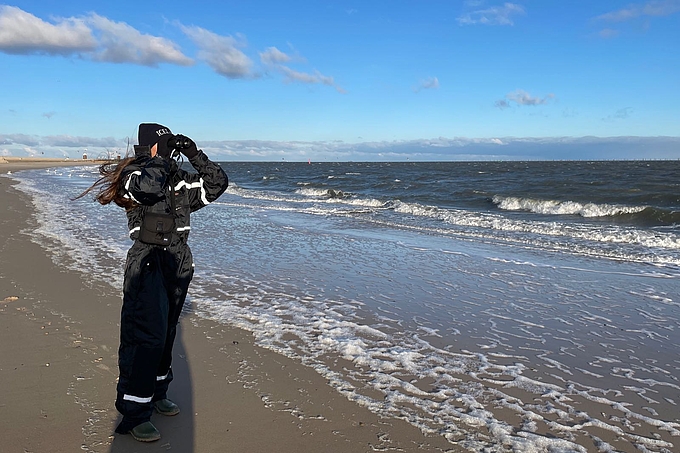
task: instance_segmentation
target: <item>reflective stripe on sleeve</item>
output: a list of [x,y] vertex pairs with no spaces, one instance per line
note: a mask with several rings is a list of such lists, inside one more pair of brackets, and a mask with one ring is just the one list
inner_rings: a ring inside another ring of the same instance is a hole
[[131,182],[131,179],[133,175],[141,176],[141,171],[133,171],[128,177],[126,181],[125,186],[126,193],[123,198],[128,198],[134,201],[135,203],[140,204],[129,191],[129,187]]
[[206,193],[204,185],[204,181],[201,177],[198,182],[195,182],[190,184],[183,180],[178,183],[175,187],[176,192],[182,188],[182,187],[186,187],[188,189],[196,189],[196,188],[200,189],[201,195],[201,200],[204,205],[210,204],[206,197]]

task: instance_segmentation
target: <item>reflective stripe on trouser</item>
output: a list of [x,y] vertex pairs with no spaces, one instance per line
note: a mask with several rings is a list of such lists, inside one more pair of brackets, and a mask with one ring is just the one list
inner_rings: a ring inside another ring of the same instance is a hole
[[128,252],[125,272],[121,324],[121,341],[119,351],[119,381],[117,387],[116,409],[124,416],[116,431],[124,434],[135,426],[149,420],[153,409],[153,402],[167,397],[168,386],[173,378],[171,366],[173,345],[176,334],[176,328],[193,273],[191,250],[186,244],[167,248],[151,246],[136,241]]

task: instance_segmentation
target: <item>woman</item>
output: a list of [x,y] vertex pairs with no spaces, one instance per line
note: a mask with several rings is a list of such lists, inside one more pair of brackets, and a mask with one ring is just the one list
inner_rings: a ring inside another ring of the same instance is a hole
[[[105,205],[113,202],[126,209],[130,237],[134,242],[128,253],[125,267],[116,407],[124,417],[116,429],[116,433],[131,433],[136,440],[149,442],[160,439],[160,434],[150,420],[154,407],[160,414],[172,416],[179,413],[179,407],[167,398],[168,385],[173,379],[171,366],[172,350],[178,321],[194,271],[192,256],[187,240],[190,229],[190,214],[215,200],[226,190],[228,183],[227,175],[219,165],[209,160],[190,138],[174,136],[168,128],[155,123],[144,123],[139,125],[138,136],[139,145],[134,147],[135,157],[124,159],[116,165],[106,164],[99,167],[102,178],[79,197],[99,186],[96,201]],[[197,172],[193,174],[179,168],[170,154],[178,150],[186,157]]]

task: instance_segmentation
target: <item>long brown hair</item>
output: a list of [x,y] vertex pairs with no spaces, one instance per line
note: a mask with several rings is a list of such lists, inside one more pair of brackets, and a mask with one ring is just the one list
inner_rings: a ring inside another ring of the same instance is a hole
[[126,166],[133,161],[136,157],[128,157],[118,161],[111,161],[103,163],[99,167],[99,173],[101,176],[95,183],[79,195],[72,200],[81,198],[89,193],[93,190],[98,189],[98,191],[94,198],[98,202],[103,205],[113,202],[117,205],[126,209],[126,211],[134,208],[138,205],[132,200],[124,197],[120,189],[121,175]]

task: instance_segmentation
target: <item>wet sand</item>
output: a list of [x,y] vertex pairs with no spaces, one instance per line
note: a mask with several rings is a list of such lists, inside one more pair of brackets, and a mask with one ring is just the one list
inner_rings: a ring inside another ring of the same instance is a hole
[[[174,352],[175,379],[168,394],[183,410],[173,418],[155,414],[152,420],[163,434],[161,440],[147,445],[135,441],[128,435],[113,435],[119,416],[114,407],[121,293],[86,272],[66,271],[24,233],[35,227],[30,197],[12,187],[14,181],[0,176],[0,392],[0,438],[3,452],[137,452],[144,451],[211,452],[237,451],[248,452],[356,452],[393,451],[414,452],[461,451],[438,435],[425,435],[405,421],[379,418],[367,409],[352,402],[330,388],[323,377],[296,362],[254,345],[250,333],[201,319],[189,311],[182,317]],[[0,160],[0,173],[65,165],[82,165],[85,160],[5,159]]]

